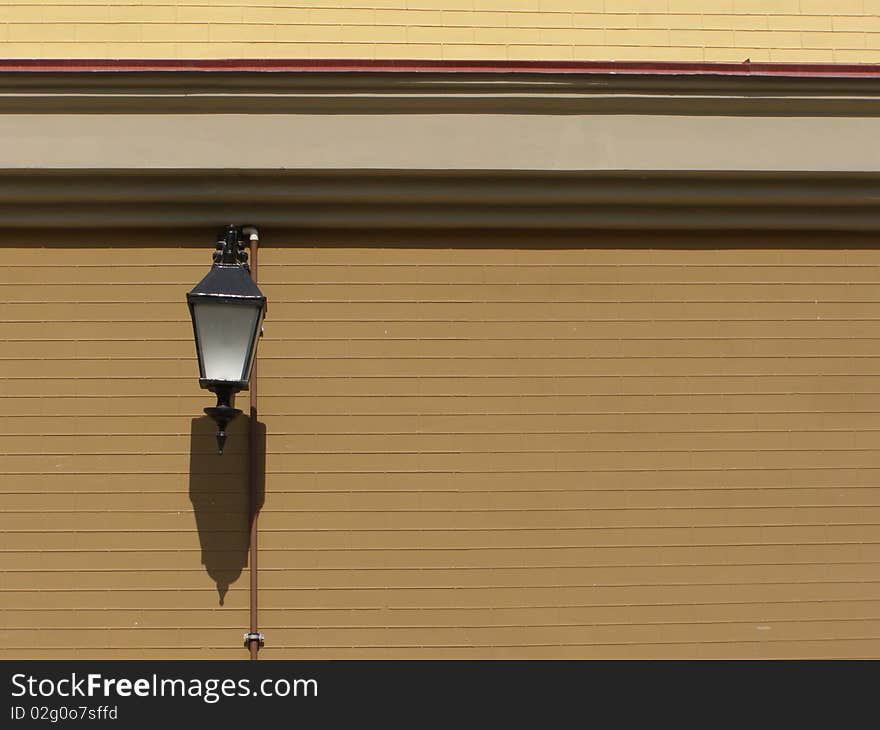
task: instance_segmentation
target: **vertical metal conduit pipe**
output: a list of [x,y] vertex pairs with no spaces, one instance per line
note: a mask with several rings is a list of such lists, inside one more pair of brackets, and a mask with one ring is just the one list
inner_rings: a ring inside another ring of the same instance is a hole
[[[251,377],[249,392],[250,401],[249,420],[248,466],[250,531],[249,554],[250,599],[249,620],[249,632],[247,644],[251,660],[257,660],[259,650],[263,642],[258,627],[258,516],[260,508],[259,499],[259,448],[257,423],[258,363],[255,355]],[[258,263],[259,231],[253,227],[243,227],[243,233],[249,236],[249,259],[251,275],[255,283],[258,283]]]

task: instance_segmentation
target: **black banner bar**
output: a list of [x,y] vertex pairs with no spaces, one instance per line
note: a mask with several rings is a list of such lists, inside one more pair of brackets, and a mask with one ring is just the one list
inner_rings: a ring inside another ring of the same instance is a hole
[[736,718],[742,721],[792,720],[797,717],[835,722],[862,719],[873,722],[878,666],[875,662],[722,662],[434,661],[263,661],[259,662],[185,661],[0,661],[5,704],[0,713],[0,728],[72,725],[109,728],[176,727],[192,722],[208,723],[210,727],[291,727],[305,721],[311,727],[341,727],[343,722],[371,728],[436,726],[440,722],[468,728],[479,724],[541,727],[589,726],[601,719],[621,723],[703,721],[709,726]]

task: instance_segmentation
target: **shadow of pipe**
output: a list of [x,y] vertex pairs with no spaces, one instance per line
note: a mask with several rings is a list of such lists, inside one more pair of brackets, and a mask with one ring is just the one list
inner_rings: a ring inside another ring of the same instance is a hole
[[[224,455],[217,455],[216,424],[207,415],[191,420],[189,484],[189,496],[192,503],[201,547],[201,561],[210,578],[216,583],[220,606],[224,603],[229,586],[237,580],[248,563],[251,518],[248,477],[248,418],[240,416],[231,423],[228,430],[229,436]],[[262,508],[265,494],[265,424],[255,420],[257,456],[256,462],[257,512]]]

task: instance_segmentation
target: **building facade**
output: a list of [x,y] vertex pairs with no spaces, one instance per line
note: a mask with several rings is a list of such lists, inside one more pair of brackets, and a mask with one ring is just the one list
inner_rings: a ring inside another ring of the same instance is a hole
[[[266,637],[262,658],[565,658],[872,657],[880,645],[878,562],[880,558],[880,369],[878,277],[880,82],[880,4],[869,2],[465,2],[362,4],[15,4],[0,9],[0,210],[4,227],[0,296],[1,481],[0,658],[246,658],[240,639],[249,622],[248,427],[257,430],[260,462],[259,627]],[[208,267],[217,232],[227,223],[256,225],[261,233],[259,283],[270,303],[259,355],[259,418],[234,421],[225,455],[216,455],[184,297]]]

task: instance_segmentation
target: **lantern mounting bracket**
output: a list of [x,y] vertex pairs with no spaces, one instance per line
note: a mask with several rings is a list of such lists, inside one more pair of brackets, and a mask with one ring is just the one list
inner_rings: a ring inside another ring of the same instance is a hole
[[247,245],[241,227],[230,224],[218,234],[218,239],[213,256],[213,263],[224,265],[240,265],[249,271]]

